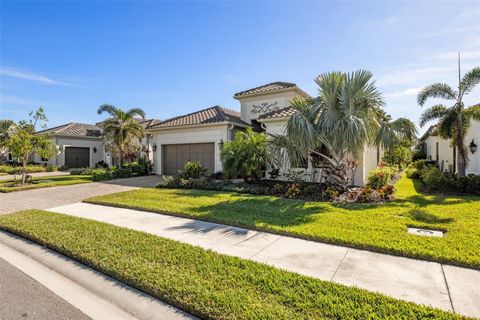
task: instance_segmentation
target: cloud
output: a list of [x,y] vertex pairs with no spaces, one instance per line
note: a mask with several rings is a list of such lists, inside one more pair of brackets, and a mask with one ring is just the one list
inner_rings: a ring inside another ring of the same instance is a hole
[[24,71],[8,68],[4,68],[3,66],[0,70],[0,75],[26,80],[37,82],[50,85],[54,85],[73,86],[72,84],[55,80],[46,76]]

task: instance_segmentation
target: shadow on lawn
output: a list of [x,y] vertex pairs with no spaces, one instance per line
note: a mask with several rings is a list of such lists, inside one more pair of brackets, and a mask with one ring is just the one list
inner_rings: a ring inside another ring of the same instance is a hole
[[433,224],[446,224],[454,222],[456,220],[453,218],[440,218],[433,214],[425,212],[426,211],[415,209],[414,209],[403,215],[415,221],[424,223]]
[[[302,201],[290,200],[272,197],[259,197],[246,194],[230,193],[226,192],[227,195],[232,195],[232,197],[214,204],[199,205],[190,209],[196,213],[200,217],[212,221],[226,221],[238,225],[261,225],[266,224],[274,226],[293,226],[311,223],[314,215],[329,212],[324,203],[307,203]],[[199,192],[194,190],[183,190],[177,193],[178,197],[192,196],[193,197],[209,197],[209,194],[203,191]],[[218,194],[218,192],[213,193]]]

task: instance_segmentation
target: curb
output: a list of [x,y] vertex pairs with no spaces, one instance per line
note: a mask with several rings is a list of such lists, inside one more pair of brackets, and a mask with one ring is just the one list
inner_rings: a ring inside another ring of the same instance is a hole
[[2,258],[46,287],[93,319],[179,319],[197,319],[183,311],[145,293],[131,287],[106,275],[45,247],[10,233],[0,230],[0,247],[5,247],[0,250],[0,258]]

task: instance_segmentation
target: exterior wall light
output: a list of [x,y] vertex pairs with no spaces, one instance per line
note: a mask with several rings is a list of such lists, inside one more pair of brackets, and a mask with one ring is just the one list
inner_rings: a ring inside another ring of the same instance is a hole
[[156,152],[157,149],[157,145],[155,144],[153,144],[152,147],[153,152]]
[[475,143],[473,138],[469,146],[471,153],[473,154],[475,153],[477,149],[477,145]]
[[93,152],[96,153],[97,152],[97,148],[95,147],[93,147]]
[[224,145],[224,143],[223,139],[220,139],[219,144],[219,148],[222,149]]

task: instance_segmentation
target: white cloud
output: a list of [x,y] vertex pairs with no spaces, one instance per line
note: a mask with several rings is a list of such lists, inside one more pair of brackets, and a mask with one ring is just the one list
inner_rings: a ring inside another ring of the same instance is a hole
[[231,75],[229,74],[228,74],[224,76],[224,80],[229,83],[236,84],[240,84],[240,81]]
[[5,76],[21,79],[38,82],[40,83],[52,85],[55,85],[74,86],[71,84],[55,80],[46,76],[41,75],[25,71],[2,67],[0,70],[0,75]]

